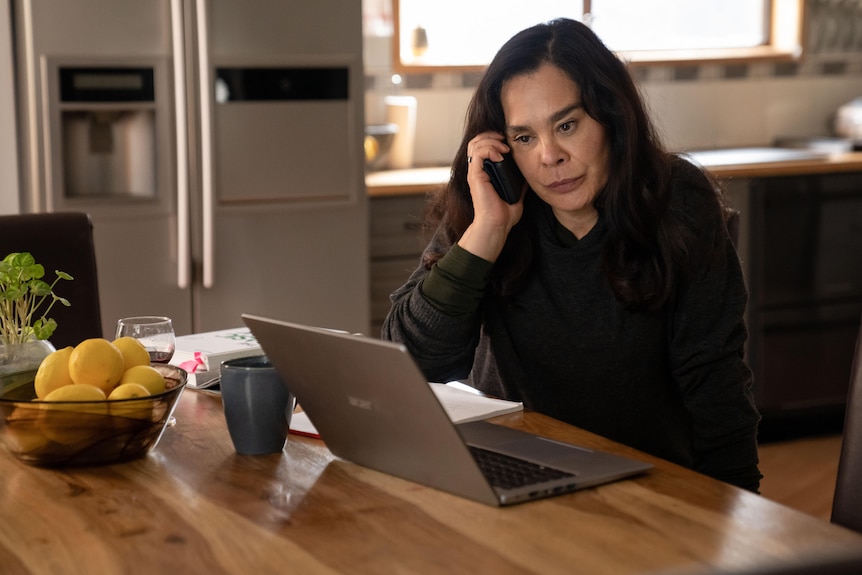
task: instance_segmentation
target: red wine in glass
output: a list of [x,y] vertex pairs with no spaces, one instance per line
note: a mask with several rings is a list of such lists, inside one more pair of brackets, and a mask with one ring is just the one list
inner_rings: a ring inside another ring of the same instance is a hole
[[163,351],[161,350],[148,350],[150,361],[154,363],[158,363],[167,364],[173,356],[174,350],[172,349]]

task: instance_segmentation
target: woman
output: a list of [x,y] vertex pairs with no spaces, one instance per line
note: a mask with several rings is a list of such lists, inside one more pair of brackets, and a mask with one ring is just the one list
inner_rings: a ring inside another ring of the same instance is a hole
[[[750,390],[751,375],[742,358],[747,334],[743,317],[747,295],[737,254],[728,235],[717,189],[699,168],[662,150],[626,66],[585,26],[573,20],[558,20],[522,31],[504,45],[486,71],[469,106],[464,137],[453,164],[450,182],[431,205],[430,216],[436,231],[417,270],[391,297],[393,305],[384,325],[382,337],[405,343],[429,381],[464,379],[487,394],[523,402],[529,408],[755,492],[760,488],[756,441],[759,418]],[[485,159],[498,161],[510,153],[526,181],[520,201],[510,205],[499,198],[482,166]]]

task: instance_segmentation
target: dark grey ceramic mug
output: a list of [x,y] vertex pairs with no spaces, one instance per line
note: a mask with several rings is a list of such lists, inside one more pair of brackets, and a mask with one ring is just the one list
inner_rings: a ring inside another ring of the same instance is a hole
[[241,454],[256,455],[280,452],[285,445],[294,404],[294,398],[266,356],[260,355],[225,361],[221,365],[220,384],[223,406],[229,432],[236,451]]

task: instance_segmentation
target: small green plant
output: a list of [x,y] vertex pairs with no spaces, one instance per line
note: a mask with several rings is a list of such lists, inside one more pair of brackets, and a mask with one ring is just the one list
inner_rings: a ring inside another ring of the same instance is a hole
[[[69,274],[56,270],[56,278],[50,285],[42,279],[45,274],[44,267],[36,262],[34,257],[28,252],[8,254],[0,263],[0,343],[7,345],[23,343],[34,338],[41,340],[50,338],[57,326],[56,320],[46,317],[56,302],[68,307],[72,304],[67,300],[54,294],[53,289],[59,280],[73,280]],[[51,298],[42,316],[37,317],[37,310]]]

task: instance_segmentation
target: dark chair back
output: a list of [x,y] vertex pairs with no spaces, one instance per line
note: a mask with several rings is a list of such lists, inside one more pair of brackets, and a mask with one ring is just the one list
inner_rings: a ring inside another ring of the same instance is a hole
[[860,321],[860,327],[857,339],[846,407],[841,451],[831,517],[832,522],[862,532],[862,321]]
[[92,222],[87,213],[58,213],[5,215],[0,217],[0,259],[13,252],[30,252],[37,262],[45,267],[45,279],[50,285],[55,277],[55,269],[65,272],[74,277],[72,281],[61,280],[55,287],[55,293],[71,302],[70,308],[56,303],[47,316],[57,320],[58,327],[49,341],[58,349],[68,346],[74,346],[84,339],[102,337],[101,316]]

